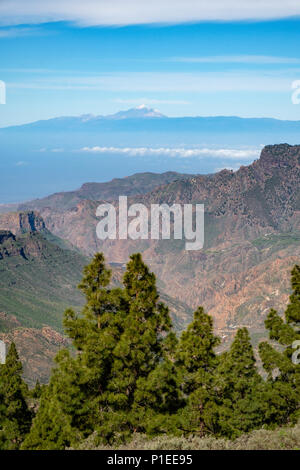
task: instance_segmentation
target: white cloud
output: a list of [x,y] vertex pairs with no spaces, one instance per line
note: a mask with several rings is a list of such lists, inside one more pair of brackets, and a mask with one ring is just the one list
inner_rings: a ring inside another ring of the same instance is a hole
[[164,23],[176,23],[217,20],[241,20],[274,19],[300,15],[300,0],[240,0],[150,0],[102,0],[50,0],[1,0],[0,5],[0,24],[5,25],[32,24],[59,21],[70,21],[80,26],[101,25],[118,25]]
[[290,92],[291,82],[300,72],[298,68],[291,70],[285,68],[283,71],[270,70],[256,71],[251,70],[230,72],[164,72],[128,72],[104,73],[100,75],[80,76],[50,76],[46,78],[32,79],[27,81],[6,83],[8,88],[24,89],[68,91],[76,90],[81,91],[109,91],[121,93],[125,92],[146,93],[167,92],[165,93],[180,92],[200,93],[205,92],[237,92],[241,91],[286,92]]
[[243,64],[261,64],[265,65],[272,64],[300,64],[300,58],[290,57],[264,56],[262,55],[233,55],[229,56],[224,56],[190,57],[174,57],[167,60],[171,62],[194,63],[214,63]]
[[[41,34],[41,30],[38,28],[30,28],[32,27],[20,28],[15,27],[13,28],[8,28],[0,29],[0,39],[3,38],[13,38],[26,36],[30,36],[38,34]],[[1,19],[0,22],[1,24]]]
[[29,165],[28,164],[28,162],[24,161],[17,161],[19,162],[15,163],[15,166],[20,167]]
[[195,148],[190,149],[186,148],[152,148],[142,147],[134,148],[128,147],[124,148],[112,147],[105,147],[95,146],[93,147],[85,147],[79,150],[83,152],[98,154],[114,154],[118,155],[123,154],[132,157],[157,156],[164,156],[174,158],[174,157],[181,158],[200,158],[205,157],[235,159],[243,159],[247,160],[259,157],[260,151],[259,149],[223,149]]

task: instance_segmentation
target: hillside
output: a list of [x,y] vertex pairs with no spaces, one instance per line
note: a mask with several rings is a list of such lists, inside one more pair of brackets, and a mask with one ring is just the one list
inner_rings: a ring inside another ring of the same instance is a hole
[[[181,330],[190,320],[192,311],[200,304],[214,317],[217,333],[223,337],[223,348],[229,343],[238,327],[248,326],[255,344],[265,336],[264,320],[270,308],[275,308],[282,312],[290,293],[290,270],[300,257],[300,238],[299,234],[300,216],[300,146],[285,145],[269,146],[263,149],[260,159],[236,172],[225,170],[209,176],[194,176],[174,181],[157,187],[148,193],[129,197],[129,203],[141,202],[148,206],[152,203],[205,203],[205,244],[203,250],[186,252],[184,248],[184,241],[119,240],[101,241],[97,239],[95,230],[98,220],[95,215],[99,200],[82,199],[73,207],[64,209],[64,203],[57,209],[49,207],[39,207],[40,214],[34,211],[9,213],[0,215],[1,242],[0,279],[0,310],[15,317],[22,327],[36,328],[39,332],[46,325],[60,332],[62,313],[67,306],[80,307],[83,301],[76,287],[81,276],[82,267],[90,256],[97,251],[103,251],[114,270],[113,283],[119,283],[130,253],[141,251],[145,261],[157,275],[162,300],[169,305],[176,329]],[[111,188],[107,186],[105,190],[113,196],[117,191],[118,184],[113,183]],[[14,326],[7,326],[0,320],[1,331],[14,332]],[[74,245],[78,251],[69,251]]]
[[[59,348],[69,344],[62,334],[62,315],[67,306],[74,306],[77,310],[83,305],[83,298],[77,287],[84,266],[87,262],[87,258],[76,252],[64,249],[54,243],[58,238],[52,235],[52,242],[48,241],[43,234],[34,229],[38,226],[43,230],[44,225],[41,217],[32,217],[33,230],[15,236],[12,232],[5,230],[0,230],[0,338],[6,342],[15,341],[24,367],[24,375],[28,383],[33,386],[38,378],[43,384],[48,381],[53,359]],[[26,214],[13,215],[9,223],[13,226],[13,221],[27,220]],[[18,232],[18,224],[12,228]],[[51,235],[46,231],[47,237]],[[61,240],[61,246],[65,243]]]
[[[57,193],[44,198],[20,204],[15,205],[15,208],[20,211],[45,208],[66,210],[76,206],[81,200],[102,200],[111,201],[118,198],[119,195],[133,196],[146,193],[161,185],[167,184],[173,181],[180,179],[188,178],[191,175],[186,175],[173,172],[169,172],[158,174],[147,172],[149,173],[141,173],[122,178],[116,178],[108,182],[102,183],[85,183],[78,190],[66,192]],[[7,210],[10,206],[5,206]],[[1,213],[1,205],[0,210]]]
[[20,236],[16,237],[11,233],[1,231],[0,236],[0,311],[15,315],[22,326],[40,328],[46,325],[61,330],[61,323],[62,313],[67,306],[79,307],[83,304],[83,299],[76,287],[81,277],[83,267],[87,262],[87,258],[75,252],[68,250],[64,250],[58,246],[48,241],[39,233],[30,232]]
[[4,341],[8,344],[13,341],[16,345],[19,355],[23,365],[23,372],[24,378],[30,387],[34,387],[38,379],[40,383],[48,383],[50,373],[54,363],[53,360],[59,349],[65,347],[70,347],[70,342],[61,334],[49,326],[45,326],[42,328],[34,328],[22,327],[15,316],[5,314],[0,311],[0,339]]
[[154,203],[205,203],[205,245],[202,251],[185,252],[183,241],[113,240],[103,242],[97,239],[95,230],[98,220],[95,215],[98,201],[81,200],[75,207],[64,211],[47,208],[41,209],[41,214],[48,229],[58,236],[68,240],[88,255],[100,250],[104,252],[109,262],[125,263],[132,252],[142,251],[145,260],[157,274],[164,292],[194,308],[201,303],[214,316],[217,327],[223,336],[230,338],[234,330],[241,325],[249,326],[256,338],[263,334],[263,321],[270,306],[282,310],[289,294],[289,271],[300,255],[299,231],[300,221],[300,147],[284,144],[264,147],[260,159],[248,166],[242,167],[236,172],[225,170],[209,176],[195,176],[161,186],[146,194],[129,198],[129,203],[141,202],[147,205]]
[[[34,385],[37,379],[42,383],[47,383],[54,357],[60,347],[67,347],[69,343],[63,335],[62,326],[62,319],[65,309],[72,306],[79,312],[85,300],[77,286],[82,276],[83,267],[89,262],[88,258],[76,251],[68,249],[68,243],[52,234],[46,228],[43,220],[40,215],[34,212],[5,214],[0,217],[0,338],[9,344],[12,340],[16,343],[24,368],[24,376],[30,385]],[[192,310],[183,302],[178,302],[162,292],[161,299],[169,305],[175,328],[179,330],[183,329],[192,317]],[[112,283],[116,285],[120,285],[125,266],[117,264],[112,266],[113,270]],[[12,231],[7,230],[8,226]]]

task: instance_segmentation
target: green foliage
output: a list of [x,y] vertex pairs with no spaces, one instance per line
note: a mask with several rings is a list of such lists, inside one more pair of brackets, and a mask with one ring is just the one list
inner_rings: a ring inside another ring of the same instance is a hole
[[[0,299],[1,311],[14,315],[21,324],[26,327],[41,328],[46,324],[58,330],[62,330],[61,317],[64,310],[70,305],[77,308],[81,308],[84,302],[84,298],[76,288],[81,276],[81,270],[89,259],[73,251],[59,248],[57,245],[46,240],[43,235],[37,232],[25,234],[17,238],[0,244],[0,249],[9,254],[0,257]],[[0,331],[5,331],[7,325],[0,323]]]
[[286,321],[289,323],[298,324],[299,327],[300,321],[300,266],[295,265],[293,269],[291,275],[292,273],[291,283],[293,291],[292,295],[290,297],[290,302],[287,308],[285,313]]
[[138,379],[147,377],[150,372],[154,370],[163,354],[163,334],[170,330],[171,324],[168,309],[164,304],[159,301],[155,277],[143,262],[140,254],[133,254],[127,266],[123,281],[125,287],[124,291],[128,305],[128,311],[124,319],[123,332],[114,350],[114,360],[112,370],[112,375],[109,387],[115,407],[121,406],[122,408],[131,406],[133,402]]
[[[29,435],[24,444],[23,448],[47,449],[62,449],[71,444],[72,440],[89,434],[97,423],[97,419],[106,388],[112,360],[112,352],[120,336],[122,312],[122,298],[120,289],[109,290],[110,271],[105,268],[103,254],[97,254],[89,266],[85,267],[83,279],[79,287],[83,290],[86,297],[86,302],[82,316],[77,316],[71,308],[65,312],[64,324],[66,332],[73,341],[73,345],[78,352],[73,358],[67,350],[61,350],[56,357],[57,366],[53,371],[49,386],[42,396],[41,403]],[[56,413],[60,414],[59,419],[55,419]]]
[[6,359],[6,363],[0,366],[0,449],[9,450],[14,450],[19,448],[25,436],[29,432],[32,416],[25,399],[27,392],[27,387],[22,379],[22,365],[19,359],[17,351],[14,342],[10,346]]
[[236,437],[243,432],[247,432],[253,429],[260,427],[264,422],[263,409],[263,397],[264,389],[262,379],[258,372],[252,346],[250,340],[250,336],[246,328],[241,328],[237,332],[229,351],[222,354],[218,370],[218,374],[216,382],[218,399],[220,406],[220,416],[219,420],[220,434],[230,437]]
[[285,319],[281,318],[276,311],[271,310],[265,322],[265,326],[269,331],[269,338],[278,343],[277,347],[264,342],[259,345],[259,351],[263,366],[268,375],[269,393],[269,406],[267,412],[268,414],[272,409],[272,422],[281,424],[288,421],[295,422],[300,414],[299,408],[300,398],[300,365],[293,363],[292,358],[296,348],[294,342],[300,340],[300,267],[296,265],[292,271],[291,283],[293,291],[290,297],[290,301],[285,312]]
[[103,253],[97,253],[91,263],[84,268],[84,276],[78,287],[85,294],[87,303],[86,302],[85,311],[86,315],[92,315],[96,317],[97,321],[97,327],[99,330],[101,326],[100,324],[102,315],[111,308],[110,298],[109,293],[111,292],[104,289],[109,285],[111,276],[111,271],[106,268]]
[[28,392],[30,397],[34,398],[35,399],[40,399],[43,391],[43,389],[45,386],[46,385],[41,385],[39,381],[37,381],[35,387],[33,389]]
[[194,320],[182,334],[177,349],[177,366],[181,372],[182,380],[182,389],[186,397],[187,405],[179,414],[179,427],[184,432],[191,432],[196,433],[202,436],[209,432],[213,432],[216,424],[216,407],[214,385],[214,375],[219,362],[214,349],[220,342],[219,338],[214,335],[213,330],[213,322],[212,317],[206,314],[201,306],[194,313]]
[[54,390],[53,385],[50,384],[43,392],[40,403],[39,409],[37,415],[33,421],[32,427],[21,447],[22,450],[59,450],[63,449],[73,441],[73,431],[70,420],[70,416],[65,414],[61,408],[60,403],[54,395]]
[[300,237],[298,233],[284,233],[280,234],[270,234],[256,239],[252,241],[252,244],[261,250],[266,248],[276,250],[276,251],[291,245],[298,245],[299,243]]
[[[178,436],[162,435],[152,438],[144,434],[135,433],[130,440],[123,445],[118,444],[118,450],[155,450],[159,451],[164,450],[258,450],[300,450],[300,422],[294,427],[281,427],[275,430],[271,430],[261,429],[246,433],[234,440],[213,437],[213,436],[200,437],[197,435],[190,435],[186,437]],[[97,444],[94,434],[80,444],[80,450],[101,450],[114,451],[117,446],[105,446]]]
[[183,388],[185,393],[189,394],[194,390],[205,383],[207,375],[212,374],[217,365],[218,361],[214,349],[220,342],[219,338],[214,335],[213,330],[213,322],[212,317],[206,314],[201,306],[194,314],[193,322],[188,326],[187,330],[182,333],[178,347],[177,354],[177,361],[178,367],[182,370],[184,377],[184,383]]
[[[148,406],[144,399],[150,395],[155,414],[164,413],[177,395],[180,404],[176,373],[173,378],[169,373],[172,367],[172,363],[160,362],[164,355],[170,354],[171,346],[174,340],[164,337],[171,325],[168,309],[160,302],[155,283],[155,277],[144,264],[140,255],[132,255],[124,277],[124,289],[109,289],[111,272],[105,267],[103,254],[96,254],[90,265],[84,269],[84,277],[79,287],[86,295],[86,304],[80,317],[70,308],[65,312],[64,327],[78,353],[73,357],[65,350],[60,351],[56,359],[57,366],[53,373],[46,393],[48,397],[42,400],[30,434],[23,448],[63,448],[69,445],[75,437],[87,435],[97,428],[103,440],[123,438],[136,427],[141,427],[144,431],[146,423],[141,421],[139,416]],[[55,434],[52,434],[53,423],[50,408],[59,410],[60,419],[55,421]],[[160,390],[150,390],[147,380],[149,375],[150,383],[158,385]],[[64,433],[59,432],[60,423],[64,428]],[[169,396],[172,387],[175,387],[174,393]]]
[[[0,370],[0,447],[43,450],[66,449],[93,438],[93,446],[106,445],[123,446],[134,435],[160,436],[164,434],[194,440],[210,435],[221,438],[239,439],[242,434],[260,428],[295,423],[299,416],[300,390],[300,366],[292,362],[293,342],[299,339],[300,281],[300,268],[296,266],[291,274],[293,290],[284,320],[274,310],[270,311],[265,323],[272,341],[278,343],[278,348],[266,342],[259,345],[260,355],[267,377],[265,381],[259,373],[247,328],[238,330],[229,350],[218,355],[215,350],[221,341],[214,335],[212,318],[200,306],[194,313],[193,321],[178,339],[173,331],[168,309],[159,299],[155,276],[144,263],[140,254],[131,255],[123,280],[123,288],[110,288],[111,271],[106,268],[103,255],[98,253],[84,271],[79,287],[85,295],[86,303],[80,316],[71,309],[65,311],[64,324],[66,333],[72,341],[73,353],[63,348],[58,354],[49,385],[41,387],[37,385],[29,394],[21,378],[22,369],[13,344],[6,363]],[[29,433],[31,414],[24,399],[25,395],[40,402]]]

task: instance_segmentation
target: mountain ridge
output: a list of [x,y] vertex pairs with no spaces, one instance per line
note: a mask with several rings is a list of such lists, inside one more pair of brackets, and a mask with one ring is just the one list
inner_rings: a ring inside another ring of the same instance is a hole
[[[4,224],[0,214],[0,339],[8,344],[15,341],[24,366],[24,378],[33,387],[37,379],[42,383],[47,383],[53,363],[53,359],[60,347],[69,347],[70,343],[63,334],[62,317],[66,308],[73,307],[77,312],[81,311],[85,298],[77,287],[82,277],[83,267],[89,263],[89,258],[72,249],[72,245],[65,242],[54,235],[46,229],[42,217],[36,212],[4,214]],[[192,317],[192,311],[185,303],[176,301],[162,291],[161,297],[170,307],[174,325],[177,330],[183,329]],[[112,267],[112,285],[117,286],[121,284],[124,271],[124,265],[115,263]],[[28,221],[29,214],[33,226],[20,224],[20,221]],[[7,230],[8,225],[12,231]],[[13,216],[9,222],[9,216]]]
[[[86,117],[55,118],[24,125],[0,128],[0,136],[3,154],[7,156],[2,163],[8,177],[3,182],[0,203],[13,203],[41,198],[47,195],[77,188],[87,181],[108,181],[115,177],[122,177],[134,173],[175,171],[179,173],[200,174],[210,174],[221,168],[236,168],[243,164],[250,164],[265,144],[278,144],[282,142],[299,143],[300,121],[284,121],[266,118],[215,117],[175,117],[114,119]],[[6,209],[0,206],[0,211]]]
[[[121,194],[127,196],[142,194],[151,190],[156,187],[174,180],[183,178],[187,178],[192,175],[168,171],[170,172],[159,173],[147,172],[134,174],[123,178],[115,178],[107,182],[89,182],[82,184],[78,190],[56,193],[46,197],[23,203],[13,205],[15,211],[26,211],[35,210],[44,207],[62,208],[63,209],[74,207],[82,200],[86,199],[91,200],[105,200],[110,201],[114,200]],[[0,211],[1,214],[1,206]]]
[[[171,306],[173,318],[178,330],[188,322],[193,309],[201,305],[213,316],[217,333],[224,339],[223,348],[230,342],[237,327],[248,326],[255,344],[265,336],[264,321],[270,308],[275,308],[282,314],[290,293],[290,270],[300,259],[300,146],[282,145],[266,146],[262,151],[260,158],[248,166],[243,166],[237,171],[224,170],[211,175],[195,175],[177,179],[154,188],[147,194],[128,195],[128,204],[141,202],[148,207],[153,203],[205,203],[205,245],[201,251],[187,252],[184,248],[184,240],[117,240],[101,241],[97,238],[95,229],[97,224],[96,209],[100,201],[83,199],[70,208],[42,207],[36,214],[37,220],[43,219],[44,233],[34,232],[11,236],[8,232],[7,214],[0,215],[0,228],[7,229],[2,232],[3,245],[18,246],[18,237],[28,237],[32,240],[53,232],[55,237],[66,239],[89,257],[97,251],[103,251],[109,264],[113,265],[115,282],[120,282],[124,265],[131,253],[141,251],[145,261],[158,278],[158,286],[164,300]],[[17,225],[23,218],[12,214],[13,220]],[[0,311],[7,311],[8,307],[0,302]],[[35,283],[35,278],[31,276],[31,284]],[[109,201],[117,207],[117,201]],[[4,283],[10,276],[4,275]],[[1,226],[1,220],[7,221]]]
[[[229,324],[240,324],[243,318],[249,318],[254,332],[262,334],[264,316],[268,307],[281,309],[286,301],[289,290],[288,271],[300,255],[298,234],[300,227],[300,146],[282,145],[266,146],[262,151],[260,159],[248,166],[243,166],[237,171],[224,170],[209,176],[196,175],[159,186],[145,194],[129,196],[128,204],[139,202],[148,206],[153,203],[205,203],[205,243],[203,251],[185,252],[183,240],[116,240],[102,241],[97,238],[95,229],[97,224],[96,209],[100,201],[92,200],[82,200],[74,207],[63,211],[50,208],[40,209],[47,228],[61,238],[66,238],[89,256],[96,251],[103,251],[109,262],[125,263],[132,252],[141,251],[145,260],[158,277],[166,294],[183,301],[192,309],[202,304],[214,316],[217,328],[224,334],[228,333]],[[262,302],[263,295],[271,300]],[[271,293],[277,290],[280,294],[275,296]],[[256,298],[259,290],[261,299]],[[266,272],[269,263],[270,273]],[[111,202],[117,206],[117,201]],[[251,281],[248,285],[248,275]],[[282,279],[282,286],[278,285]]]
[[[217,123],[228,124],[235,124],[239,123],[240,125],[249,124],[255,125],[260,123],[278,126],[286,124],[294,128],[298,129],[300,124],[300,120],[281,119],[269,117],[246,117],[234,115],[226,115],[204,116],[199,115],[189,116],[169,116],[162,114],[158,109],[150,108],[145,105],[141,105],[125,110],[118,111],[112,114],[102,115],[86,114],[54,117],[16,125],[12,125],[0,128],[0,130],[7,129],[14,129],[24,127],[28,128],[33,126],[40,125],[44,126],[47,123],[70,124],[74,123],[89,124],[98,123],[102,121],[106,121],[143,120],[148,120],[153,123],[153,119],[159,121],[168,120],[179,123],[187,122],[192,123],[197,121],[213,125]],[[163,123],[157,122],[158,126]]]

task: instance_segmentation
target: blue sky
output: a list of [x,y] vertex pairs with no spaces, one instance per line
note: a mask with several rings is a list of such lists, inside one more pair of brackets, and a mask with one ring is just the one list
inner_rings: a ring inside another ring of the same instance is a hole
[[[7,84],[7,104],[0,106],[0,127],[63,115],[96,114],[108,114],[144,103],[170,116],[199,115],[203,116],[214,115],[263,116],[284,119],[300,119],[300,105],[291,104],[292,82],[300,79],[300,18],[283,18],[300,12],[300,2],[288,1],[285,10],[274,9],[274,13],[260,12],[261,18],[253,19],[250,9],[242,19],[235,13],[232,18],[214,16],[209,10],[191,10],[187,22],[195,17],[196,22],[181,23],[179,12],[177,20],[161,10],[163,24],[155,18],[156,11],[149,10],[128,18],[125,13],[118,10],[115,22],[122,25],[115,25],[108,10],[104,20],[92,14],[92,10],[74,8],[73,17],[57,7],[57,12],[40,10],[34,1],[25,2],[29,9],[16,15],[9,8],[9,3],[4,0],[0,6],[0,48],[1,52],[0,79]],[[10,5],[18,6],[18,0],[11,1]],[[89,0],[86,4],[95,6],[96,2]],[[169,4],[168,0],[162,0],[160,4]],[[299,12],[294,8],[299,3]],[[135,2],[126,0],[123,4]],[[281,3],[274,1],[273,6]]]
[[[300,79],[300,0],[180,0],[79,0],[0,0],[0,80],[6,83],[6,105],[0,104],[0,127],[63,116],[87,114],[109,114],[144,104],[170,116],[213,116],[272,117],[282,119],[300,120],[300,106],[292,103],[292,84]],[[58,191],[74,189],[87,181],[104,181],[142,171],[163,171],[172,170],[191,173],[207,173],[226,168],[236,169],[242,164],[248,164],[258,156],[262,145],[287,140],[284,135],[256,136],[255,142],[249,134],[203,136],[186,134],[160,136],[161,142],[151,135],[137,134],[135,129],[129,136],[70,135],[16,132],[1,138],[0,165],[0,202],[12,202],[39,197]],[[172,147],[170,156],[166,150],[155,157],[157,146]],[[137,149],[138,156],[133,157],[126,149],[129,145]],[[84,152],[79,149],[99,147],[101,152]],[[199,149],[197,155],[186,157],[194,145]],[[105,145],[112,145],[112,150],[103,152]],[[288,141],[295,144],[297,135]]]

